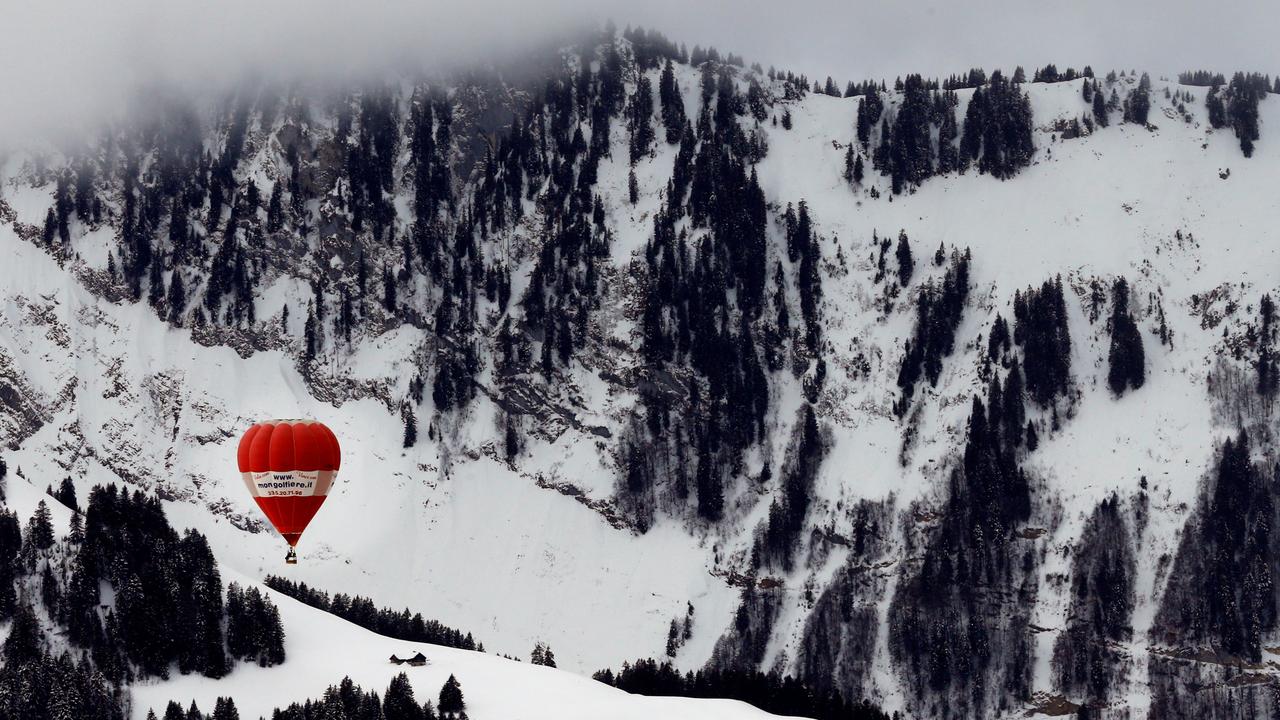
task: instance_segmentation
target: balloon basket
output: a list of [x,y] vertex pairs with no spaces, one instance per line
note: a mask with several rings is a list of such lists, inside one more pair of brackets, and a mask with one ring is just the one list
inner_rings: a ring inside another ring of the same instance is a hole
[[297,565],[297,555],[295,549],[291,547],[288,552],[285,559],[285,563],[289,565]]

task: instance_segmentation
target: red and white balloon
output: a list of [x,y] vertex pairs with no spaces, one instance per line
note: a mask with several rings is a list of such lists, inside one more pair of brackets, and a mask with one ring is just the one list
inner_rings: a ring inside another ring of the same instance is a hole
[[324,424],[311,420],[272,420],[253,425],[241,438],[238,449],[238,464],[245,485],[268,519],[290,546],[287,562],[296,562],[295,547],[304,531],[330,492],[340,466],[340,448],[336,436]]

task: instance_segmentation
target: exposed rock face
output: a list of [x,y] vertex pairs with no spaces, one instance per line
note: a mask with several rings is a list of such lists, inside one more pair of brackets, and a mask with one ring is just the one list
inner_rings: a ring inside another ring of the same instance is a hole
[[816,600],[806,622],[796,664],[799,675],[820,688],[837,690],[847,697],[872,696],[875,690],[874,665],[880,631],[880,604],[887,595],[894,571],[890,533],[894,526],[891,504],[862,501],[850,512],[854,517],[852,538],[829,536],[821,539],[848,548],[847,560],[836,572],[831,582]]

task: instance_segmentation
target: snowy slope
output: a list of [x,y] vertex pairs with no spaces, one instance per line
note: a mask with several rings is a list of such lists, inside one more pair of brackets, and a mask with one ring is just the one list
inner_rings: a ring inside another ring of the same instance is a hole
[[[644,720],[655,717],[695,720],[742,720],[776,717],[739,701],[633,695],[574,673],[479,653],[437,646],[407,643],[380,636],[272,591],[272,600],[279,606],[286,635],[288,659],[283,665],[265,669],[242,663],[227,677],[216,681],[194,675],[133,686],[133,717],[144,718],[151,707],[159,714],[170,700],[177,700],[185,706],[194,700],[201,709],[210,710],[219,696],[234,697],[242,718],[270,717],[272,709],[306,698],[316,698],[347,675],[357,684],[381,693],[396,674],[406,672],[420,701],[434,699],[451,673],[461,683],[469,716],[477,718],[509,718],[513,720],[537,720],[541,718],[608,718]],[[429,659],[426,667],[396,666],[387,660],[392,653],[407,658],[420,651]],[[247,578],[231,577],[226,580],[243,582]]]

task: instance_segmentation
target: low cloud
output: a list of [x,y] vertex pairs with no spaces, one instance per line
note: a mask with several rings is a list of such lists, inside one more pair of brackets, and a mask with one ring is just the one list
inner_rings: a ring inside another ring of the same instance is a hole
[[11,143],[77,132],[147,102],[147,94],[161,89],[212,98],[246,79],[319,81],[384,76],[388,71],[431,69],[484,60],[500,61],[553,38],[565,37],[601,21],[602,15],[571,2],[521,3],[504,0],[474,0],[463,3],[403,0],[202,0],[112,0],[52,0],[31,3],[2,0],[5,32],[0,41],[0,140]]
[[990,0],[980,3],[948,3],[911,0],[864,2],[845,0],[603,0],[599,2],[488,0],[445,2],[438,0],[112,0],[47,0],[40,2],[0,0],[6,33],[0,40],[0,142],[78,131],[147,101],[139,89],[163,87],[210,98],[247,77],[312,80],[360,78],[393,70],[429,68],[504,58],[611,18],[620,26],[639,24],[658,29],[676,41],[709,45],[820,79],[829,74],[840,81],[893,77],[914,71],[937,77],[973,66],[996,67],[1092,64],[1097,71],[1136,67],[1164,75],[1192,67],[1278,72],[1273,39],[1280,34],[1280,11],[1264,0],[1230,0],[1209,6],[1188,0],[1076,0]]

